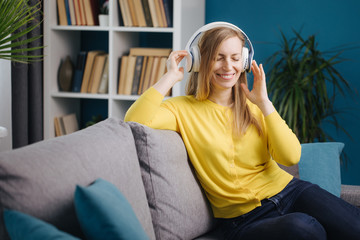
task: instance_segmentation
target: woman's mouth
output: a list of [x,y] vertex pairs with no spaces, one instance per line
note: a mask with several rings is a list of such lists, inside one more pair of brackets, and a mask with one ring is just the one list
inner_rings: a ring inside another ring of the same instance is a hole
[[235,74],[236,73],[231,73],[233,74],[218,74],[216,75],[222,78],[222,79],[229,80],[233,78]]

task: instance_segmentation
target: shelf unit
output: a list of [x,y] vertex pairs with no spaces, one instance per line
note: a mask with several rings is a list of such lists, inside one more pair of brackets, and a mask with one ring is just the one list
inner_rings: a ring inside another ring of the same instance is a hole
[[[130,47],[163,47],[152,43],[147,43],[147,38],[154,39],[157,44],[165,39],[164,47],[170,47],[174,50],[184,49],[187,42],[191,35],[200,27],[204,24],[205,14],[205,0],[173,0],[173,28],[127,27],[119,26],[118,19],[118,0],[109,0],[109,26],[59,26],[57,23],[57,12],[56,1],[44,1],[44,42],[45,46],[44,77],[44,139],[55,137],[54,128],[54,118],[60,116],[72,113],[76,113],[78,119],[81,123],[83,108],[93,106],[84,106],[84,101],[95,101],[106,102],[104,109],[101,111],[107,111],[107,117],[114,117],[122,119],[130,106],[139,96],[117,95],[119,63],[118,65],[118,59],[129,50]],[[67,92],[60,92],[58,88],[57,75],[60,61],[69,55],[75,64],[77,55],[80,50],[96,50],[100,49],[109,52],[109,81],[108,94],[91,94]],[[172,96],[176,96],[184,94],[185,80],[173,86]],[[96,115],[96,109],[94,109],[94,115]]]

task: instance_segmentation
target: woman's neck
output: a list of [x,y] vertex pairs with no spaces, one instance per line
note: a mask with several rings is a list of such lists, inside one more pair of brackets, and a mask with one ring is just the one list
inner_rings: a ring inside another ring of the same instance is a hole
[[232,89],[220,90],[218,90],[214,89],[210,94],[208,98],[211,101],[217,104],[227,107],[231,107],[233,103],[232,93]]

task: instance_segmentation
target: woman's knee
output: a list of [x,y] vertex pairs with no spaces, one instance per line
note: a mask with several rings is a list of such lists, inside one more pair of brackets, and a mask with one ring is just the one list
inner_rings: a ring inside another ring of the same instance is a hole
[[291,236],[295,236],[297,237],[292,239],[304,239],[321,240],[325,240],[327,239],[327,235],[325,230],[323,226],[313,217],[303,213],[290,213],[292,214],[285,215],[283,221],[284,226],[286,230],[284,231],[290,231]]

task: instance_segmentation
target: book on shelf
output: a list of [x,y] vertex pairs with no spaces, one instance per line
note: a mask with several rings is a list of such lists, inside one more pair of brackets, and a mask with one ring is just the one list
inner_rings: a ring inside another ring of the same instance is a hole
[[70,11],[69,4],[69,0],[64,0],[65,4],[65,8],[66,12],[67,20],[68,25],[72,25]]
[[149,48],[133,47],[135,48],[130,48],[129,55],[142,56],[152,56],[167,57],[169,56],[172,50],[169,48]]
[[135,6],[134,0],[127,0],[128,7],[131,19],[132,25],[133,26],[137,27],[139,26],[138,19],[136,12],[136,9],[135,8],[140,6]]
[[161,27],[165,28],[168,27],[172,27],[173,0],[118,0],[119,14],[119,25],[129,27]]
[[133,1],[135,9],[135,13],[139,28],[140,27],[147,27],[147,24],[145,18],[144,9],[141,0],[135,0]]
[[85,51],[80,51],[77,56],[77,60],[75,68],[73,83],[72,88],[72,92],[80,92],[83,79],[83,77],[86,61],[87,52]]
[[93,14],[92,7],[93,7],[91,3],[93,1],[91,0],[83,0],[84,4],[83,3],[84,9],[86,22],[88,26],[94,26],[95,24],[95,16]]
[[60,136],[69,134],[79,130],[79,127],[76,115],[74,114],[76,113],[72,113],[62,116],[56,117],[54,118],[55,136]]
[[65,1],[63,0],[57,0],[57,7],[58,17],[58,21],[59,25],[68,25],[67,16],[66,12]]
[[125,95],[140,95],[147,89],[156,83],[166,71],[166,62],[168,57],[171,52],[171,49],[153,48],[131,48],[128,55],[123,55],[120,62],[119,67],[119,73],[118,90],[118,94]]
[[[108,53],[98,50],[97,50],[87,52],[85,51],[80,51],[77,55],[76,66],[75,64],[74,74],[72,75],[69,87],[69,91],[76,93],[101,93],[103,94],[108,93],[109,72]],[[64,63],[63,60],[60,64],[60,69]],[[59,90],[62,91],[61,85],[59,85]]]
[[82,83],[81,88],[81,93],[86,93],[88,92],[88,88],[91,80],[92,71],[94,62],[97,55],[104,54],[105,52],[97,50],[93,50],[95,51],[90,51],[87,53],[86,62],[84,70]]
[[123,89],[122,91],[124,95],[131,95],[132,85],[134,74],[136,62],[136,56],[130,55],[128,59],[127,67],[125,71],[125,79]]
[[173,25],[172,21],[173,17],[172,10],[173,12],[173,4],[172,0],[163,0],[163,5],[165,16],[165,22],[167,23],[168,27],[172,27]]
[[81,21],[81,25],[87,25],[86,21],[85,10],[84,1],[82,0],[77,0],[79,4],[80,16]]
[[155,1],[158,1],[156,0],[148,0],[149,9],[153,25],[153,27],[160,27],[159,20],[157,16],[156,6],[155,5]]
[[152,66],[150,78],[147,83],[146,88],[144,90],[148,89],[150,87],[155,83],[157,79],[155,79],[158,74],[160,59],[160,57],[156,56],[155,55],[154,60]]
[[119,1],[117,5],[116,3],[117,6],[118,20],[118,26],[124,26],[123,18],[120,8],[120,0],[117,1]]
[[100,94],[104,94],[108,93],[109,77],[109,61],[108,57],[107,57],[104,68],[102,74],[98,90],[99,95]]
[[145,69],[144,70],[145,72],[143,81],[140,84],[138,91],[138,95],[141,95],[149,86],[149,80],[151,77],[151,73],[153,66],[154,60],[154,56],[147,56],[147,64]]
[[140,80],[142,72],[144,57],[145,56],[136,56],[136,58],[134,70],[134,74],[133,78],[131,91],[131,95],[136,95],[138,94],[138,90],[140,82]]
[[80,3],[79,0],[71,0],[73,1],[74,9],[75,16],[76,20],[76,25],[83,25],[81,21]]
[[132,94],[137,95],[141,94],[142,90],[141,92],[142,87],[143,89],[144,81],[147,69],[149,58],[149,56],[143,56],[144,59],[143,60],[141,72],[139,81],[138,86],[137,92],[136,92]]
[[101,79],[103,74],[104,68],[108,58],[108,54],[98,54],[97,56],[96,54],[94,61],[91,74],[87,92],[90,93],[98,93],[98,91],[100,84]]
[[55,136],[56,137],[60,136],[65,135],[64,131],[65,132],[62,120],[60,124],[60,119],[59,117],[55,117],[54,120]]
[[124,56],[120,57],[118,63],[119,61],[118,67],[119,71],[118,72],[118,94],[125,94],[123,93],[125,78],[126,72],[128,60],[128,56],[126,55],[122,55]]
[[77,25],[75,13],[74,2],[74,0],[66,0],[68,1],[69,13],[70,13],[71,25]]
[[[158,68],[157,73],[156,77],[155,75],[155,80],[158,81],[162,76],[163,75],[165,74],[166,70],[166,66],[167,58],[163,57],[161,57]],[[152,85],[156,83],[154,81],[154,83]]]
[[164,5],[161,4],[162,0],[154,0],[155,6],[156,17],[158,21],[159,27],[166,27],[166,23],[164,22],[163,15],[162,16],[163,12],[162,6]]
[[128,16],[129,11],[130,10],[126,8],[128,7],[127,0],[118,0],[118,4],[119,20],[119,26],[130,26],[133,24],[131,23],[130,22],[130,16]]
[[99,16],[100,9],[99,0],[84,0],[85,11],[86,21],[89,26],[99,25],[98,14]]
[[99,0],[57,0],[58,18],[58,24],[61,25],[80,25],[78,26],[86,25],[90,26],[99,25],[98,17],[100,9],[100,5]]
[[150,10],[149,5],[149,1],[147,0],[141,0],[142,2],[143,9],[145,18],[145,20],[147,27],[153,27],[153,24]]

